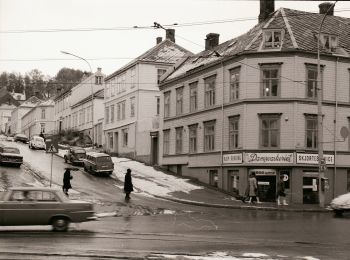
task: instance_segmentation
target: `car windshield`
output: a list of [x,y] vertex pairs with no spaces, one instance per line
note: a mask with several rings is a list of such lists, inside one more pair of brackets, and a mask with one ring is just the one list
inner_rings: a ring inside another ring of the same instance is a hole
[[36,141],[40,141],[38,142],[42,141],[43,142],[44,141],[43,138],[39,137],[34,137],[35,142]]
[[74,151],[73,149],[74,153],[79,154],[84,154],[87,152],[83,149],[75,149]]
[[109,156],[104,156],[102,157],[98,157],[96,158],[97,162],[101,163],[106,162],[111,162],[111,157]]
[[4,153],[10,153],[19,154],[19,152],[20,154],[19,149],[11,147],[4,147],[3,150]]

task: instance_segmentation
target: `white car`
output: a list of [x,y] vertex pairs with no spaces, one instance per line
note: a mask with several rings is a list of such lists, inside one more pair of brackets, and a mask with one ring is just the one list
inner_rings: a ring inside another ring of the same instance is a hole
[[349,193],[341,195],[332,200],[330,206],[333,210],[336,215],[340,216],[346,211],[350,211],[350,191]]
[[32,149],[44,149],[44,150],[46,149],[46,145],[44,140],[45,139],[39,136],[32,136],[29,142],[29,148]]

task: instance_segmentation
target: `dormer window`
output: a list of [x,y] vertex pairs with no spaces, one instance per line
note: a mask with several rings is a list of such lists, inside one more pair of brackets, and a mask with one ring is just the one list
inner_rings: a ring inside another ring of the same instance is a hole
[[280,49],[282,45],[284,33],[285,32],[281,29],[267,29],[269,30],[264,30],[263,37],[264,45],[263,43],[263,48],[266,49]]
[[100,85],[102,84],[102,76],[95,76],[95,84]]
[[331,52],[335,52],[338,46],[338,36],[334,35],[326,34],[321,34],[320,41],[321,44],[324,49]]

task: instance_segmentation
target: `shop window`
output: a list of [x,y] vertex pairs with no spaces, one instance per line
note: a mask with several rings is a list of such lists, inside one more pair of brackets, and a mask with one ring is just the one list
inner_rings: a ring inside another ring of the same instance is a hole
[[209,170],[209,176],[210,182],[209,184],[214,187],[218,187],[218,171],[216,170]]

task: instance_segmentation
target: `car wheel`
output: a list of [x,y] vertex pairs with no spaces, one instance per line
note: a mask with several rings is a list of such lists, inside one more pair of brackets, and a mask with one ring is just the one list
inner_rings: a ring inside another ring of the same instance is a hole
[[334,213],[336,217],[341,217],[343,214],[343,210],[336,209],[335,208]]
[[53,219],[52,224],[53,230],[56,231],[62,232],[67,231],[69,224],[69,220],[67,218],[63,217],[57,217]]

